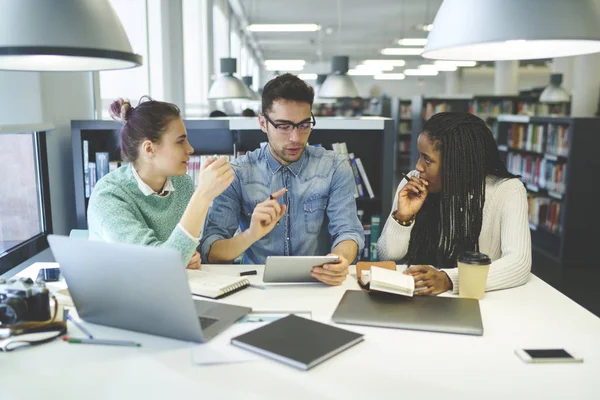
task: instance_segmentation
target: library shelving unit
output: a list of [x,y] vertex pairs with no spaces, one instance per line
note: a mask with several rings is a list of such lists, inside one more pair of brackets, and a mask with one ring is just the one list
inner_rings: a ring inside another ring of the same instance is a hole
[[[394,192],[393,181],[393,167],[395,163],[394,149],[397,144],[392,120],[387,118],[373,117],[353,118],[317,117],[317,123],[309,139],[309,144],[319,144],[328,149],[332,149],[332,143],[345,142],[348,150],[361,160],[375,196],[371,198],[367,195],[356,199],[358,209],[363,210],[363,222],[370,221],[371,216],[380,215],[384,218],[391,212],[391,203]],[[89,198],[86,198],[84,161],[95,162],[95,152],[107,152],[111,162],[120,161],[119,133],[121,125],[113,121],[88,120],[90,121],[71,121],[74,168],[74,177],[77,223],[78,229],[87,229],[87,209]],[[231,118],[190,119],[184,121],[188,134],[188,138],[197,155],[227,154],[234,155],[240,152],[251,151],[259,147],[261,142],[266,142],[266,136],[259,128],[257,118]],[[87,154],[84,154],[84,141],[86,141]]]
[[512,114],[536,116],[566,117],[570,115],[570,102],[551,104],[539,102],[539,98],[544,88],[535,88],[533,89],[520,91],[516,104],[516,110]]
[[458,95],[452,96],[447,96],[425,97],[421,95],[412,98],[411,107],[412,116],[411,137],[411,146],[410,169],[414,168],[418,160],[419,156],[417,144],[418,137],[422,130],[424,122],[430,118],[431,116],[440,112],[447,112],[451,111],[460,112],[469,112],[469,104],[473,97],[469,95],[462,96]]
[[500,96],[491,95],[487,96],[474,96],[469,103],[469,113],[476,115],[485,121],[490,125],[500,114],[516,114],[518,97],[516,96]]
[[498,147],[509,171],[520,176],[528,191],[529,217],[534,258],[537,253],[560,269],[597,267],[597,255],[595,249],[600,233],[600,209],[597,205],[600,191],[593,178],[595,172],[600,171],[600,159],[597,155],[597,150],[600,146],[600,118],[536,117],[513,115],[499,115],[498,120]]
[[411,100],[407,99],[393,98],[391,108],[392,119],[394,120],[394,130],[398,136],[396,153],[397,157],[396,167],[397,171],[408,172],[411,168],[410,164],[411,144],[412,107]]

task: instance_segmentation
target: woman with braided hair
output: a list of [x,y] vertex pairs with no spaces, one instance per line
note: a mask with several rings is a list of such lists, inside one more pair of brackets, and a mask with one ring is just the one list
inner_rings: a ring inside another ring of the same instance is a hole
[[383,260],[404,260],[410,267],[404,272],[414,277],[418,295],[434,295],[450,290],[458,294],[458,271],[456,267],[456,259],[463,251],[479,251],[488,255],[492,261],[489,271],[486,290],[502,289],[522,285],[527,281],[531,267],[531,242],[528,220],[528,207],[525,188],[516,176],[509,173],[500,159],[496,144],[491,132],[483,120],[471,114],[455,112],[445,112],[434,115],[426,122],[418,139],[419,158],[415,170],[408,174],[409,181],[402,180],[393,200],[394,208],[387,220],[377,245],[379,258]]

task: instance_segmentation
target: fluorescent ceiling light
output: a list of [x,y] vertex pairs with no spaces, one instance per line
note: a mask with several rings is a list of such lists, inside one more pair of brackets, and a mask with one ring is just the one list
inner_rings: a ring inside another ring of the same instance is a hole
[[406,76],[434,76],[438,75],[438,71],[437,70],[423,69],[407,69],[403,71]]
[[351,69],[348,71],[348,75],[353,76],[375,76],[373,75],[378,74],[382,71],[378,70],[363,70]]
[[363,65],[389,65],[395,67],[400,67],[405,66],[406,62],[403,60],[398,60],[372,59],[368,59],[370,60],[365,60],[363,61]]
[[304,65],[298,64],[271,64],[266,66],[266,70],[269,71],[301,71],[304,69]]
[[279,60],[275,59],[271,59],[269,60],[265,60],[264,64],[267,66],[271,64],[276,64],[280,65],[285,64],[296,64],[305,65],[305,60],[295,59],[281,59]]
[[127,36],[117,15],[107,0],[98,0],[78,1],[76,5],[71,2],[25,0],[2,2],[0,17],[0,69],[5,70],[40,71],[97,71],[130,68],[140,66],[143,58],[133,52]]
[[419,64],[419,69],[427,70],[448,71],[456,71],[458,67],[456,65],[450,64],[421,64],[420,66]]
[[281,70],[288,71],[302,71],[304,68],[305,60],[292,60],[294,59],[286,60],[266,60],[264,64],[266,69],[269,71],[277,71]]
[[392,74],[378,74],[374,76],[374,79],[379,80],[401,80],[405,79],[405,74],[401,73],[394,73]]
[[435,29],[429,34],[423,57],[444,60],[470,60],[483,61],[555,58],[600,52],[600,17],[597,12],[594,0],[555,0],[551,1],[543,0],[446,0],[441,4],[434,21]]
[[316,24],[252,24],[247,26],[247,30],[251,32],[312,32],[317,31],[321,29],[320,25]]
[[303,74],[298,74],[298,77],[303,80],[317,80],[318,75],[315,73],[305,73]]
[[369,70],[382,72],[383,71],[392,71],[395,67],[391,65],[377,64],[368,64],[370,65],[363,64],[359,64],[361,65],[357,65],[355,69],[358,70]]
[[398,40],[398,44],[400,45],[407,46],[425,46],[427,43],[427,38],[406,38]]
[[419,55],[423,52],[424,48],[420,47],[418,48],[384,48],[381,52],[381,54],[386,55]]
[[434,60],[434,65],[453,65],[459,67],[473,67],[477,65],[477,61],[471,61],[441,60],[436,60],[435,62]]

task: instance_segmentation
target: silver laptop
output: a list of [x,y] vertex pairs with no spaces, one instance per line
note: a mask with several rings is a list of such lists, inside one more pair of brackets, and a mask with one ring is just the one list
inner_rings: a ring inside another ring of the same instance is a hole
[[424,296],[409,297],[379,292],[370,292],[351,290],[347,289],[332,317],[333,322],[340,323],[416,330],[475,335],[483,335],[483,327],[478,300],[448,297]]
[[180,253],[174,249],[103,242],[49,235],[48,240],[53,254],[67,283],[70,293],[79,316],[88,322],[193,342],[204,342],[222,331],[250,312],[251,308],[192,299]]

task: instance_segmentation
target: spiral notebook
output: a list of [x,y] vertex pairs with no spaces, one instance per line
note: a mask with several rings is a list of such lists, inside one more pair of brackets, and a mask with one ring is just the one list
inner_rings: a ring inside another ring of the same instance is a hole
[[250,283],[247,278],[233,276],[216,274],[198,270],[186,270],[187,274],[189,287],[192,294],[205,297],[217,299],[227,296],[248,287]]

